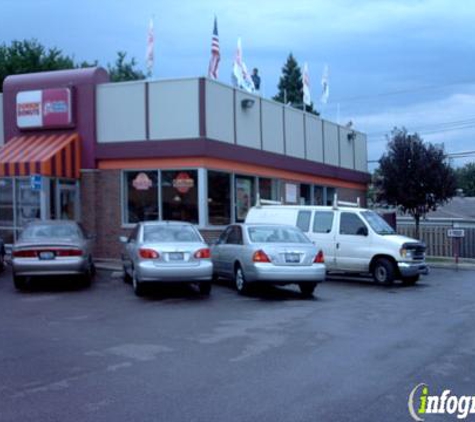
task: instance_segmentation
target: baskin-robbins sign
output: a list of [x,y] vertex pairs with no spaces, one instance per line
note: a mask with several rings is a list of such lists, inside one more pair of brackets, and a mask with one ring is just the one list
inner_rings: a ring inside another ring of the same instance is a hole
[[57,88],[51,89],[18,92],[16,98],[16,107],[17,125],[19,129],[48,128],[54,128],[71,127],[74,123],[72,118],[73,114],[70,88]]

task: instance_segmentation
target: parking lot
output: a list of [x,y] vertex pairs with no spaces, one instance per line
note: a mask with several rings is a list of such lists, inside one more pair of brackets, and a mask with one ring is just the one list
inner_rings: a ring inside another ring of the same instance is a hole
[[[433,393],[448,389],[459,395],[475,395],[475,306],[475,272],[435,269],[415,287],[383,287],[367,281],[332,279],[318,286],[314,299],[302,299],[297,288],[263,288],[244,298],[224,284],[215,285],[209,298],[200,296],[196,289],[189,287],[153,289],[143,298],[137,298],[116,272],[99,271],[91,289],[61,287],[62,282],[46,280],[29,292],[16,293],[11,280],[11,273],[8,268],[0,277],[0,421],[234,421],[411,421],[407,406],[409,393],[418,383],[425,382]],[[442,415],[425,420],[445,420]]]

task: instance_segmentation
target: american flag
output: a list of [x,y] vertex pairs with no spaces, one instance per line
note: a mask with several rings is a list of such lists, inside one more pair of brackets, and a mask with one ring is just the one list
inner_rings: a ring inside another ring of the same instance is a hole
[[209,64],[208,73],[208,77],[212,79],[218,79],[218,67],[220,59],[220,53],[219,40],[217,23],[217,19],[215,16],[214,20],[214,24],[212,40],[211,47],[211,56]]
[[150,78],[153,74],[154,58],[154,33],[153,18],[151,18],[150,21],[147,38],[146,60],[147,72],[147,73]]

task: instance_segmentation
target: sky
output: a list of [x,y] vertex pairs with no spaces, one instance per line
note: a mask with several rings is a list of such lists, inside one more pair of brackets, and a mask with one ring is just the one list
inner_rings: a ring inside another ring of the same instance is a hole
[[[278,81],[288,55],[291,51],[301,66],[307,61],[309,67],[312,99],[323,118],[344,124],[351,120],[354,128],[368,134],[368,160],[377,161],[386,150],[387,136],[394,127],[405,127],[410,132],[418,132],[425,141],[442,144],[448,154],[475,150],[475,0],[456,1],[442,0],[271,0],[183,0],[177,1],[143,0],[129,1],[119,0],[83,1],[51,0],[2,0],[2,14],[0,28],[0,42],[8,44],[12,41],[35,38],[47,47],[57,47],[80,62],[98,60],[103,67],[114,61],[119,50],[136,59],[139,67],[145,71],[146,38],[149,21],[153,15],[155,31],[155,51],[154,78],[174,78],[206,75],[210,54],[213,19],[217,15],[221,54],[219,80],[231,84],[231,70],[238,36],[242,39],[243,58],[248,68],[257,67],[262,78],[263,95],[268,98],[276,94]],[[326,105],[320,103],[322,70],[326,63],[329,68],[330,96]],[[452,162],[456,167],[475,160],[474,154],[465,158],[454,158]]]

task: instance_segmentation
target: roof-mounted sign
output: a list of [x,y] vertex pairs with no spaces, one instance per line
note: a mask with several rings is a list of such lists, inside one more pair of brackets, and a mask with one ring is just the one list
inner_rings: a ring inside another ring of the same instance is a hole
[[17,92],[16,103],[17,126],[21,129],[56,128],[71,127],[74,125],[72,107],[71,92],[71,88],[57,88],[53,89],[49,89]]

